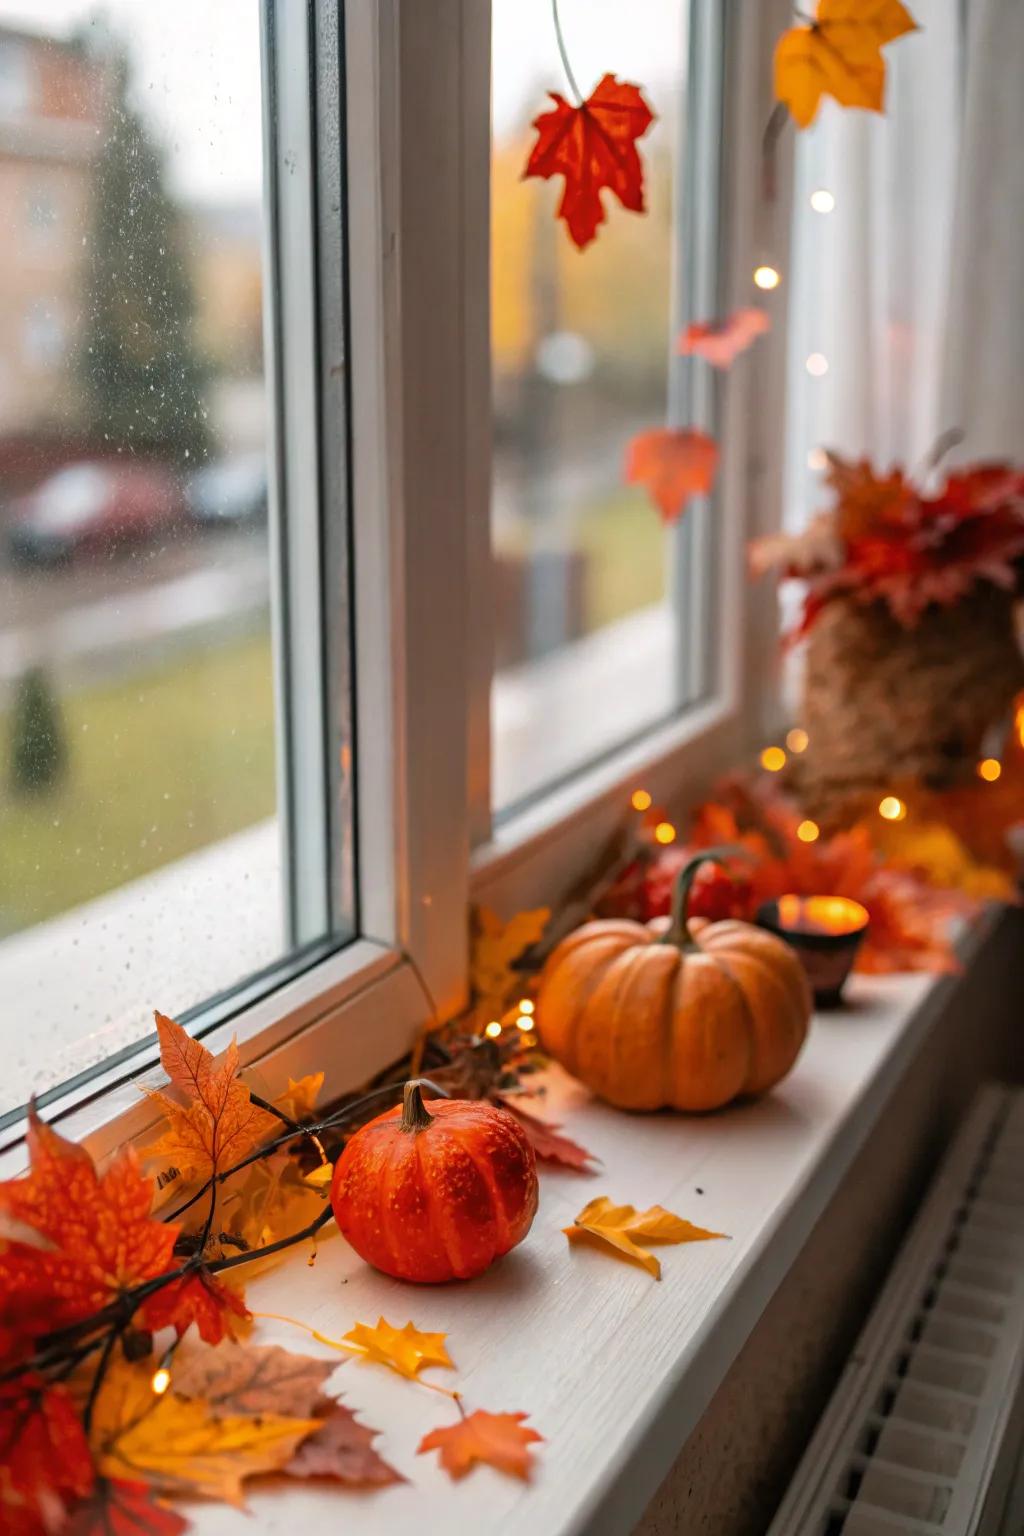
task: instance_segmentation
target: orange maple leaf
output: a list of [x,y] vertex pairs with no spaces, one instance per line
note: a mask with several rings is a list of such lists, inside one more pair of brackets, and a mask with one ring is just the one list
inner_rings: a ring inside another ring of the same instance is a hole
[[0,1527],[19,1529],[19,1519],[26,1529],[57,1529],[66,1502],[86,1495],[93,1488],[94,1472],[88,1444],[72,1400],[62,1387],[46,1385],[40,1378],[26,1376],[0,1387]]
[[544,1439],[539,1433],[523,1424],[528,1415],[520,1412],[495,1414],[478,1409],[455,1424],[432,1431],[422,1439],[418,1448],[418,1455],[438,1449],[442,1467],[456,1480],[466,1475],[475,1463],[485,1463],[508,1474],[528,1481],[532,1466],[529,1446]]
[[146,1089],[147,1095],[161,1107],[170,1125],[159,1140],[144,1149],[145,1157],[163,1160],[175,1166],[184,1178],[213,1174],[239,1160],[280,1126],[276,1118],[252,1102],[248,1088],[239,1080],[239,1053],[234,1040],[219,1059],[175,1022],[157,1012],[156,1020],[161,1049],[161,1062],[172,1084],[191,1100],[185,1107],[162,1091]]
[[883,112],[886,69],[881,47],[918,26],[900,0],[819,0],[814,21],[788,29],[777,42],[774,64],[775,96],[787,106],[799,128],[806,128],[815,119],[822,95],[829,94],[841,105]]
[[541,114],[534,122],[538,135],[523,176],[545,178],[561,175],[565,178],[564,192],[556,216],[564,220],[572,240],[580,250],[594,239],[599,225],[607,219],[600,195],[603,188],[609,189],[630,212],[644,212],[643,167],[635,144],[655,119],[638,86],[616,80],[613,74],[605,74],[591,95],[579,106],[574,107],[557,92],[549,93],[555,104],[554,110]]
[[634,436],[628,445],[625,468],[626,483],[643,483],[666,524],[679,520],[690,497],[706,495],[713,485],[718,459],[717,445],[711,437],[699,430],[654,429]]
[[50,1245],[44,1248],[21,1240],[9,1240],[0,1252],[0,1325],[33,1336],[82,1319],[116,1298],[122,1291],[169,1270],[179,1226],[151,1219],[153,1182],[142,1175],[133,1149],[127,1149],[101,1177],[86,1149],[70,1143],[39,1119],[34,1106],[30,1106],[27,1142],[31,1171],[24,1177],[0,1183],[0,1212],[34,1231]]
[[179,1339],[194,1322],[200,1336],[208,1344],[217,1345],[226,1337],[235,1337],[237,1324],[233,1319],[248,1321],[251,1316],[241,1292],[201,1267],[170,1283],[144,1302],[143,1315],[146,1327],[155,1332],[163,1327],[174,1326]]
[[690,324],[678,339],[677,350],[682,355],[697,355],[713,366],[722,369],[729,368],[737,356],[749,348],[759,335],[766,333],[770,328],[770,318],[766,312],[755,307],[737,309],[724,320]]

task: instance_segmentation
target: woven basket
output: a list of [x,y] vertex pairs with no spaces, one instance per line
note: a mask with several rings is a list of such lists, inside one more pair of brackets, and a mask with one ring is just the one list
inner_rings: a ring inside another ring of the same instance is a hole
[[844,812],[866,796],[908,779],[938,790],[966,780],[974,772],[987,730],[1004,718],[1016,693],[1024,686],[1024,663],[1015,633],[1013,596],[986,583],[955,606],[929,608],[912,631],[901,627],[883,603],[863,605],[847,599],[828,602],[815,623],[807,644],[803,720],[810,739],[808,751],[793,764],[793,786],[809,813],[824,825],[833,826],[845,819]]

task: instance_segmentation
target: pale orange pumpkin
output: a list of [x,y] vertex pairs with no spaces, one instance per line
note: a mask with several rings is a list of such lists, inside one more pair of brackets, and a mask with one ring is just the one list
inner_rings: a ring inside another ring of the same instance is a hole
[[741,920],[688,924],[687,902],[694,875],[711,854],[693,858],[678,878],[672,917],[645,925],[625,919],[587,922],[556,946],[542,973],[536,1016],[542,1046],[560,1063],[598,1095],[622,1109],[651,1110],[667,1107],[689,1111],[713,1110],[740,1096],[762,1094],[790,1072],[804,1043],[812,1011],[811,989],[799,959],[782,939]]

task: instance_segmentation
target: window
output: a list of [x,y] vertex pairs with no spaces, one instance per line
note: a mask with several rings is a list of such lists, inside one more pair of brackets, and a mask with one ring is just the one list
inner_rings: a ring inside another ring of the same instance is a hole
[[[555,898],[620,818],[625,784],[676,785],[699,740],[705,764],[746,729],[737,629],[749,441],[741,384],[715,495],[669,534],[620,471],[627,438],[646,426],[722,426],[714,381],[673,349],[681,325],[722,312],[736,283],[749,284],[751,229],[727,219],[726,121],[762,102],[742,86],[752,65],[715,8],[653,0],[645,29],[632,28],[614,0],[562,0],[580,79],[596,79],[609,64],[652,94],[660,119],[644,143],[650,212],[642,219],[614,207],[594,249],[579,257],[553,218],[556,186],[516,179],[546,88],[561,82],[549,4],[442,0],[435,6],[184,0],[170,11],[112,0],[99,23],[85,0],[50,0],[26,22],[18,0],[0,0],[0,54],[14,43],[31,91],[18,131],[66,146],[45,180],[60,215],[49,227],[45,278],[24,252],[4,252],[0,340],[34,304],[61,314],[64,346],[48,370],[20,371],[18,349],[5,345],[0,410],[0,990],[7,1118],[16,1136],[28,1092],[91,1126],[154,1061],[151,1008],[174,1014],[218,1048],[237,1031],[246,1062],[273,1076],[327,1067],[332,1087],[357,1083],[400,1054],[430,1011],[450,1017],[468,1000],[468,909],[482,895],[507,909]],[[40,174],[27,147],[0,156],[0,204],[23,211]]]
[[499,814],[677,713],[702,695],[709,681],[694,590],[710,581],[710,550],[699,508],[680,529],[665,530],[642,488],[623,484],[623,462],[630,437],[652,427],[684,424],[688,363],[672,347],[682,314],[697,299],[684,255],[695,204],[686,195],[684,136],[688,31],[684,6],[665,0],[645,7],[643,27],[626,27],[616,0],[580,0],[560,6],[564,36],[580,81],[596,82],[611,57],[623,79],[642,81],[658,113],[644,140],[646,218],[614,213],[582,256],[555,218],[561,181],[521,180],[546,86],[569,92],[560,72],[549,0],[497,0],[493,7],[492,309],[494,412],[492,533],[495,568],[495,675],[492,697],[493,805]]
[[[87,0],[39,8],[29,29],[0,32],[0,79],[31,78],[39,88],[22,101],[19,144],[0,149],[0,212],[49,239],[45,274],[24,240],[6,247],[0,315],[8,371],[0,413],[0,1037],[6,1065],[0,1113],[126,1051],[150,1031],[153,1005],[178,1015],[276,978],[281,965],[354,932],[345,485],[333,484],[332,520],[322,513],[316,425],[294,425],[312,391],[313,270],[278,238],[296,240],[303,216],[296,190],[278,187],[275,159],[291,126],[268,109],[298,113],[287,93],[263,86],[259,9],[245,0],[151,8],[114,0],[100,24]],[[303,67],[279,37],[272,58],[295,80]],[[308,158],[288,168],[309,199],[314,166]],[[331,572],[333,607],[325,621],[315,594]],[[278,282],[268,297],[270,345],[264,346],[268,254]],[[0,23],[16,22],[24,7],[3,2]]]

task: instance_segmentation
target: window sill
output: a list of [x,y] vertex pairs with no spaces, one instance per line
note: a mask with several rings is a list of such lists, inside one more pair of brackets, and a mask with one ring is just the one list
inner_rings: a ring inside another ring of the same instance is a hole
[[[256,1311],[286,1312],[332,1337],[379,1316],[447,1333],[458,1385],[469,1408],[525,1412],[544,1439],[529,1488],[484,1468],[456,1485],[415,1448],[423,1435],[451,1420],[450,1405],[380,1369],[351,1362],[337,1382],[348,1406],[382,1432],[377,1447],[412,1481],[365,1499],[311,1487],[270,1489],[252,1494],[252,1509],[265,1532],[327,1529],[341,1519],[350,1531],[405,1533],[484,1526],[501,1533],[623,1533],[634,1525],[865,1141],[906,1066],[926,1044],[956,983],[925,976],[854,979],[847,1010],[818,1016],[795,1074],[767,1099],[703,1119],[624,1116],[594,1101],[563,1075],[553,1078],[545,1111],[600,1157],[604,1166],[594,1179],[545,1170],[539,1215],[525,1244],[469,1286],[413,1288],[376,1275],[336,1239],[326,1245],[312,1271],[302,1254],[251,1284],[248,1298]],[[658,1202],[733,1239],[661,1251],[663,1280],[586,1249],[569,1249],[560,1233],[586,1201],[601,1192],[638,1205]],[[235,1511],[206,1505],[192,1512],[200,1536],[242,1531]],[[257,1337],[296,1349],[320,1350],[280,1324],[263,1322]]]

